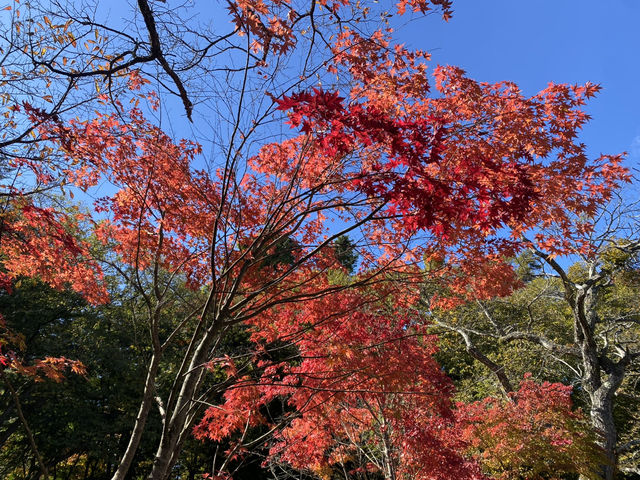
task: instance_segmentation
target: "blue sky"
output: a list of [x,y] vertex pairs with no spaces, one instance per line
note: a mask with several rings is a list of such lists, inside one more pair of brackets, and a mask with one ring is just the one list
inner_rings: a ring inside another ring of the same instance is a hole
[[[453,0],[454,16],[446,23],[437,15],[429,15],[426,19],[418,14],[413,21],[397,25],[396,36],[411,47],[430,51],[434,63],[455,65],[463,68],[476,80],[493,82],[503,80],[515,81],[527,95],[535,94],[551,81],[559,83],[598,83],[604,88],[585,110],[593,117],[583,132],[582,139],[587,145],[590,154],[630,152],[629,165],[640,165],[640,0]],[[392,8],[396,0],[361,0],[365,2],[377,1]],[[115,8],[110,15],[118,17]],[[206,9],[216,8],[207,3]]]
[[602,85],[603,91],[587,105],[587,112],[594,118],[583,131],[582,140],[587,144],[590,154],[630,152],[629,166],[640,165],[640,0],[539,0],[534,2],[519,0],[454,0],[454,17],[447,24],[436,16],[402,25],[397,32],[408,45],[431,52],[434,63],[457,65],[464,69],[476,80],[493,82],[503,80],[515,81],[527,94],[533,94],[542,89],[551,81],[559,83],[583,83],[588,81]]

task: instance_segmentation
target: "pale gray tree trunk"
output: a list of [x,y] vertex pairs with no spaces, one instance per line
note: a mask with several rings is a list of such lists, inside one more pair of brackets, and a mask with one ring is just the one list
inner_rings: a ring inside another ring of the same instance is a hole
[[160,362],[160,356],[155,354],[151,358],[147,373],[142,400],[139,409],[131,436],[125,452],[115,473],[111,480],[125,480],[127,474],[137,450],[145,428],[148,415],[154,402],[155,382]]
[[152,470],[148,478],[152,480],[164,480],[168,479],[181,451],[184,442],[190,433],[196,416],[195,412],[199,410],[197,402],[194,400],[202,383],[203,371],[203,364],[207,361],[212,346],[220,330],[215,324],[206,331],[195,349],[190,361],[186,366],[179,382],[175,383],[172,395],[176,394],[175,400],[169,399],[170,409],[167,413],[159,445],[155,455]]
[[607,463],[602,467],[602,476],[603,480],[611,480],[615,477],[615,473],[617,461],[616,448],[618,438],[613,416],[613,402],[609,395],[599,393],[593,396],[591,400],[590,416],[593,427],[598,430],[601,436],[600,443],[604,451]]
[[592,425],[600,436],[599,444],[603,449],[606,461],[602,468],[602,480],[611,480],[615,477],[617,469],[617,450],[618,436],[613,414],[614,404],[614,396],[624,379],[627,360],[625,357],[615,363],[606,359],[601,367],[608,377],[596,387],[585,383],[585,388],[590,398],[590,415]]

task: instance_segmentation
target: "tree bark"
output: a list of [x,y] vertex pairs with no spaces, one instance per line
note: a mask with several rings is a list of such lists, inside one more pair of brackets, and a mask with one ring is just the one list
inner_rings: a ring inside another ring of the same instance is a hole
[[145,429],[147,418],[154,401],[155,385],[156,378],[160,361],[160,355],[154,354],[151,359],[148,369],[144,388],[143,397],[129,442],[124,454],[116,471],[111,480],[124,480],[130,467]]
[[599,443],[603,450],[605,457],[605,463],[601,468],[601,479],[606,480],[614,480],[617,469],[617,454],[616,450],[618,437],[613,415],[614,395],[622,383],[629,358],[625,357],[615,362],[603,355],[596,343],[594,338],[595,328],[598,321],[596,308],[598,291],[596,285],[583,284],[577,289],[574,306],[574,322],[576,334],[575,340],[580,346],[582,356],[583,376],[583,385],[590,398],[590,410],[591,424],[601,437]]
[[602,476],[603,480],[614,480],[617,462],[616,446],[617,442],[617,432],[614,421],[613,414],[613,402],[611,396],[601,389],[592,396],[590,413],[592,425],[598,431],[601,436],[601,440],[600,444],[603,448],[607,464],[602,466]]
[[179,455],[186,437],[185,433],[190,429],[194,416],[190,414],[194,404],[193,400],[202,381],[202,366],[206,361],[219,329],[214,325],[204,335],[194,353],[181,382],[175,385],[179,388],[179,393],[173,406],[167,416],[158,448],[154,460],[152,470],[149,476],[149,480],[165,480],[169,478],[171,470],[175,464]]

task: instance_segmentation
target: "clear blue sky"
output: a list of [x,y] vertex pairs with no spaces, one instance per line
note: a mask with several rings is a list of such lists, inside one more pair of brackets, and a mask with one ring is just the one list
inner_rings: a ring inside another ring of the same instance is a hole
[[542,89],[551,81],[559,83],[583,83],[588,81],[602,85],[603,91],[586,108],[593,119],[583,132],[582,139],[588,146],[590,154],[630,152],[629,166],[638,166],[640,162],[640,0],[527,0],[454,0],[454,16],[447,24],[434,15],[399,27],[398,33],[408,45],[431,52],[434,63],[457,65],[466,70],[472,78],[482,81],[510,80],[516,82],[526,94],[533,94]]

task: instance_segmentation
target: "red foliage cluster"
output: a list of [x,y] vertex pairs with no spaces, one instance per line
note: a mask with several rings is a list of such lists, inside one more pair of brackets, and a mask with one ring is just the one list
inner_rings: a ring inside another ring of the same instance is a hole
[[[298,40],[296,35],[305,35],[295,29],[303,20],[319,16],[319,11],[324,9],[331,14],[340,14],[342,10],[354,8],[349,0],[322,0],[312,3],[310,10],[308,1],[297,4],[291,0],[277,0],[273,1],[255,0],[237,0],[228,2],[228,10],[239,35],[251,35],[254,40],[251,47],[254,52],[262,51],[265,57],[270,53],[280,55],[288,53],[295,47]],[[415,12],[425,13],[437,9],[442,12],[443,18],[448,19],[452,13],[452,5],[450,0],[402,0],[397,3],[397,12],[401,15],[405,13],[408,8]],[[354,10],[365,16],[368,9],[357,5]],[[311,28],[318,28],[312,22]],[[315,22],[319,21],[316,17]]]
[[3,271],[0,271],[0,286],[7,291],[11,291],[12,282],[21,276],[36,277],[55,288],[59,289],[69,287],[80,293],[90,302],[101,303],[108,297],[101,283],[102,273],[98,265],[91,257],[88,243],[81,239],[78,217],[49,208],[37,207],[27,198],[16,197],[11,203],[0,224],[0,254],[3,258]]
[[[286,400],[289,413],[277,420],[287,426],[278,430],[270,449],[270,458],[319,474],[326,473],[335,465],[345,464],[350,468],[366,468],[355,460],[364,451],[369,452],[368,467],[383,471],[391,467],[402,478],[427,479],[479,478],[477,469],[459,454],[464,444],[456,433],[451,401],[452,384],[431,356],[435,350],[434,338],[424,333],[424,327],[402,308],[404,298],[395,291],[395,306],[386,306],[391,292],[378,289],[359,291],[354,289],[295,305],[285,305],[264,313],[253,322],[252,340],[257,345],[253,366],[260,372],[259,376],[241,376],[226,394],[222,406],[209,408],[195,431],[196,437],[220,440],[243,432],[245,428],[271,422],[264,413],[275,399]],[[296,350],[293,357],[278,361],[278,351],[287,348]],[[307,285],[318,290],[323,285]]]
[[[437,87],[441,96],[434,99],[413,100],[408,94],[399,97],[401,109],[392,109],[375,93],[362,89],[357,100],[346,106],[336,92],[316,90],[292,95],[279,101],[279,109],[290,110],[289,123],[306,134],[312,134],[319,154],[338,158],[357,153],[363,159],[359,171],[353,173],[353,186],[370,196],[387,202],[389,215],[402,215],[404,228],[410,230],[429,229],[442,241],[479,241],[505,227],[510,229],[515,239],[532,228],[554,226],[567,233],[572,232],[574,215],[593,214],[597,205],[609,198],[612,189],[629,178],[619,156],[604,156],[591,164],[586,157],[583,145],[576,142],[577,132],[589,117],[578,108],[598,90],[593,84],[583,87],[555,85],[530,98],[524,97],[515,85],[506,82],[494,85],[478,83],[466,78],[463,71],[453,68],[438,68],[435,73]],[[558,237],[548,238],[541,234],[538,240],[551,242],[558,251],[565,244]]]
[[535,383],[528,374],[521,383],[518,391],[511,393],[509,399],[490,398],[467,405],[459,404],[457,414],[462,436],[470,445],[469,451],[479,462],[487,474],[503,480],[514,479],[563,478],[565,474],[583,474],[590,478],[603,462],[602,453],[596,445],[594,436],[589,431],[588,421],[580,410],[573,410],[571,399],[571,387],[556,383]]

